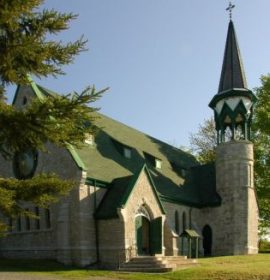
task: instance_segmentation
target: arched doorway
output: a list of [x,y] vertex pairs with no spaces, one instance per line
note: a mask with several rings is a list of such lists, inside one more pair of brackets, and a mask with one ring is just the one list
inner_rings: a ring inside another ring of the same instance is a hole
[[137,254],[139,255],[149,255],[150,253],[150,221],[144,216],[140,215],[135,218],[136,238],[137,250]]
[[203,242],[204,256],[211,256],[212,252],[212,230],[210,226],[209,225],[205,225],[202,231],[203,238]]

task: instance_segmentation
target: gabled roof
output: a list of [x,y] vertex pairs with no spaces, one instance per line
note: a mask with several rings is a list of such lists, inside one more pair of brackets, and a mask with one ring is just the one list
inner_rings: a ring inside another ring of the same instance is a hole
[[118,217],[117,210],[119,208],[124,208],[133,190],[136,185],[138,179],[143,172],[145,172],[149,180],[150,185],[158,203],[160,207],[161,212],[165,215],[165,212],[161,202],[155,186],[148,169],[145,164],[137,173],[132,176],[122,177],[124,178],[118,178],[113,181],[109,189],[104,196],[95,213],[95,218],[100,219],[105,219],[116,218]]
[[242,61],[240,51],[237,40],[235,32],[234,25],[232,21],[229,22],[227,37],[225,49],[222,68],[218,92],[219,93],[236,88],[241,89],[247,89],[247,84],[245,75]]
[[[79,168],[87,172],[87,178],[86,182],[101,182],[109,188],[113,185],[119,184],[114,190],[119,189],[118,194],[124,195],[127,185],[125,182],[133,177],[141,167],[147,164],[147,171],[160,198],[167,201],[197,207],[212,206],[216,206],[220,204],[220,199],[215,190],[215,177],[213,169],[208,166],[204,167],[200,165],[192,155],[159,140],[130,127],[99,113],[95,113],[96,115],[95,125],[100,128],[93,145],[85,144],[79,149],[74,147],[68,147],[69,152]],[[31,86],[37,97],[44,100],[48,95],[53,96],[57,94],[31,81]],[[130,158],[124,156],[122,152],[126,148],[130,149]],[[162,162],[161,168],[157,168],[153,159],[157,159]],[[113,191],[107,194],[114,197]],[[118,205],[117,201],[114,202]]]
[[[33,91],[33,92],[40,101],[44,101],[48,96],[57,96],[58,94],[37,84],[34,82],[30,76],[31,75],[28,75],[29,85]],[[67,148],[67,149],[70,153],[78,168],[82,170],[86,170],[86,168],[84,164],[80,158],[76,151],[72,145],[68,145]],[[21,85],[18,85],[13,100],[12,104],[14,105],[16,101],[18,93],[19,93]]]

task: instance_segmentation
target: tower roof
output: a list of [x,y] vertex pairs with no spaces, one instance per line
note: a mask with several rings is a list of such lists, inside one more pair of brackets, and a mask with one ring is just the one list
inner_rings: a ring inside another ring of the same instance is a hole
[[247,84],[244,71],[243,65],[239,48],[235,31],[233,22],[230,20],[229,24],[224,55],[222,69],[219,86],[218,90],[218,94],[222,93],[229,90],[236,89],[247,89]]

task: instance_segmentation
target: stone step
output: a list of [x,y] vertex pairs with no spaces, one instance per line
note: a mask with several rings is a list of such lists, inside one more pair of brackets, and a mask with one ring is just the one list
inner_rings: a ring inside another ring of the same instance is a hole
[[177,270],[186,268],[197,264],[197,260],[191,259],[187,259],[186,257],[182,256],[176,257],[178,256],[172,256],[168,257],[164,256],[140,256],[138,257],[132,258],[131,260],[123,264],[119,270],[123,271],[146,272],[165,272]]
[[[161,262],[159,263],[139,263],[133,262],[130,262],[123,264],[122,267],[167,267],[172,266],[166,263]],[[174,267],[177,265],[173,264]]]
[[156,268],[150,267],[122,267],[118,270],[126,272],[140,272],[153,273],[157,273],[168,272],[173,271],[173,268],[169,267],[167,268],[166,266],[165,268],[161,267]]

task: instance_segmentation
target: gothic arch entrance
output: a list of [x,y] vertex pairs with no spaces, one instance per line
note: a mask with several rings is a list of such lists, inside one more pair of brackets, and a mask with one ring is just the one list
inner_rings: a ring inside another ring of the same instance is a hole
[[135,233],[136,237],[137,255],[151,255],[158,254],[162,253],[162,229],[163,231],[162,222],[162,217],[153,218],[153,217],[147,210],[143,204],[138,210],[135,216]]
[[145,216],[139,215],[140,216],[136,216],[135,221],[136,233],[137,253],[139,255],[149,255],[150,253],[150,222]]
[[212,252],[212,230],[210,226],[209,225],[205,225],[202,231],[203,238],[203,242],[204,256],[211,256]]

